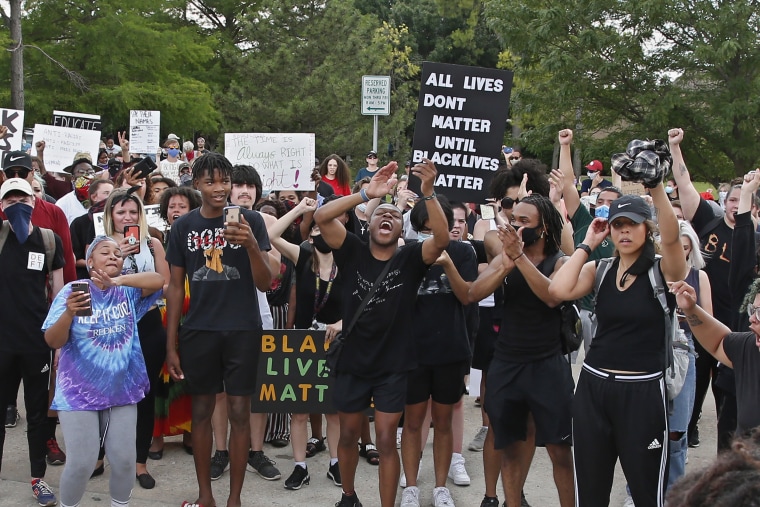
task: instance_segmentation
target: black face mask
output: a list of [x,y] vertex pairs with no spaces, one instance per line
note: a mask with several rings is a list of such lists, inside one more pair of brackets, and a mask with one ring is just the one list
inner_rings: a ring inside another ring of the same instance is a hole
[[543,236],[543,231],[540,235],[537,233],[538,227],[532,228],[527,227],[523,227],[522,232],[522,238],[525,248],[533,244],[537,241]]
[[321,235],[312,236],[313,243],[313,247],[319,252],[325,254],[332,252],[332,250],[326,243],[322,238]]

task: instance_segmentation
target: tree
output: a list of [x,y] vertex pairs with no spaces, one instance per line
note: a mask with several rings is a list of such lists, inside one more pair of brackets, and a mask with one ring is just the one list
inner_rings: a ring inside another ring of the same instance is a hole
[[525,144],[537,151],[555,138],[557,129],[568,126],[583,127],[578,139],[590,158],[601,158],[623,150],[631,138],[664,137],[669,127],[680,126],[687,131],[685,149],[688,163],[696,176],[713,180],[753,169],[760,159],[760,145],[756,143],[760,129],[760,27],[756,0],[698,0],[625,2],[570,0],[487,0],[485,10],[489,23],[500,36],[506,49],[502,63],[513,67],[517,78],[513,92],[515,115],[523,126]]

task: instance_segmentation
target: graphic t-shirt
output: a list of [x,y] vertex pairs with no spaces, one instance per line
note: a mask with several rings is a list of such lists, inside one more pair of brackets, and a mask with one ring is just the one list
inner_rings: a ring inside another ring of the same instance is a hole
[[[74,316],[68,340],[61,349],[57,377],[56,391],[51,408],[55,410],[72,411],[84,410],[91,411],[134,404],[143,399],[148,391],[149,382],[137,332],[137,322],[162,295],[161,290],[145,298],[141,297],[141,289],[125,286],[113,287],[102,290],[89,280],[81,280],[89,284],[93,316]],[[52,303],[49,313],[42,326],[43,331],[52,326],[66,310],[66,300],[72,289],[68,283],[59,293]]]
[[[224,238],[224,217],[204,218],[198,208],[176,220],[170,232],[166,258],[170,265],[182,267],[186,270],[192,296],[182,328],[211,331],[248,331],[263,328],[259,312],[251,310],[259,307],[248,254],[244,246],[228,243]],[[257,211],[241,210],[255,237],[262,252],[270,250],[270,243],[262,217]]]
[[345,341],[337,370],[361,377],[372,377],[393,373],[407,372],[417,366],[413,341],[408,339],[405,330],[411,326],[414,303],[417,296],[417,290],[428,268],[422,257],[422,242],[403,246],[391,261],[382,261],[375,258],[371,253],[368,245],[349,231],[341,248],[332,252],[343,280],[343,319],[344,329],[349,325],[361,303],[375,282],[386,262],[392,262],[390,268]]
[[179,166],[183,161],[178,159],[176,162],[171,162],[167,159],[163,159],[160,163],[159,169],[163,177],[173,180],[178,186],[181,182],[179,178]]

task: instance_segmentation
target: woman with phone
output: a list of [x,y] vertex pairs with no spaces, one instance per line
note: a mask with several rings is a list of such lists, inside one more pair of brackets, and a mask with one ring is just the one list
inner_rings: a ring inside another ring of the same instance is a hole
[[[132,190],[115,190],[109,197],[104,210],[104,228],[106,235],[116,240],[120,247],[123,258],[122,274],[154,272],[159,274],[164,278],[165,289],[169,279],[169,267],[166,261],[164,249],[160,242],[150,236],[142,200]],[[160,371],[165,358],[166,344],[166,336],[159,307],[154,305],[138,323],[138,334],[151,386],[149,393],[138,405],[136,445],[137,449],[136,476],[141,487],[151,490],[155,485],[155,481],[148,471],[146,466],[153,433],[155,406],[155,394],[158,388]]]
[[58,413],[67,448],[67,461],[60,480],[60,500],[62,505],[79,505],[83,495],[100,447],[105,445],[111,468],[110,492],[113,504],[128,506],[134,482],[133,469],[136,453],[134,445],[137,411],[136,404],[145,397],[149,383],[137,331],[137,322],[155,303],[160,296],[164,281],[163,277],[153,272],[122,275],[123,258],[120,246],[113,238],[97,236],[86,252],[86,261],[92,280],[69,283],[55,297],[43,326],[46,341],[51,348],[60,349],[57,387],[52,406]]

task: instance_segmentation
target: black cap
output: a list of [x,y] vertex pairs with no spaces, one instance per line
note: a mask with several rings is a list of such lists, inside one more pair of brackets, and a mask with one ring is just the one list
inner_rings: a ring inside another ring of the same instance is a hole
[[377,157],[377,153],[376,152],[371,150],[371,151],[368,152],[365,158],[367,158],[371,156]]
[[619,217],[624,217],[629,219],[638,224],[642,223],[651,218],[651,208],[640,196],[632,195],[624,195],[612,202],[609,213],[608,220],[610,222]]
[[5,154],[3,161],[3,170],[5,170],[16,167],[23,168],[32,171],[32,161],[30,155],[23,151],[11,151]]

